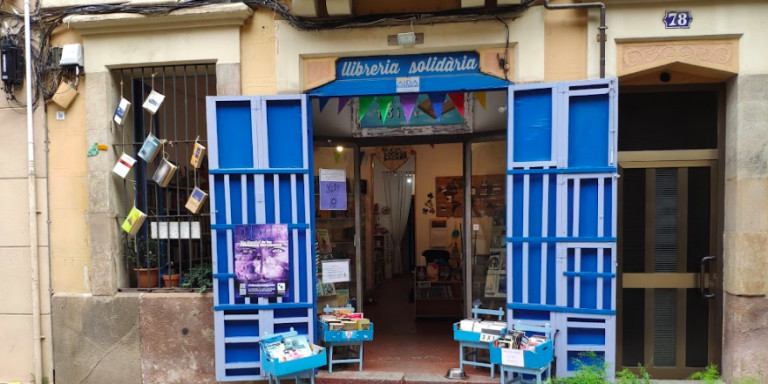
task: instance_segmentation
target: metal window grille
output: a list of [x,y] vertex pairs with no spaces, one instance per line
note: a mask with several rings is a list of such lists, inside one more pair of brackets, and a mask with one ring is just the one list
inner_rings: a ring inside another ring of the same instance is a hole
[[[121,285],[127,288],[186,287],[193,288],[200,285],[194,276],[210,270],[211,256],[210,211],[207,200],[197,215],[184,208],[195,186],[209,194],[207,158],[198,169],[191,165],[190,161],[196,141],[207,148],[207,135],[205,111],[205,97],[216,95],[215,64],[195,64],[118,69],[112,71],[113,78],[120,90],[121,96],[132,103],[121,131],[115,132],[119,140],[114,149],[129,155],[137,160],[124,182],[122,194],[125,214],[134,206],[146,214],[146,219],[135,237],[123,232],[122,243],[125,255],[126,278]],[[150,132],[163,143],[155,159],[148,164],[137,155]],[[152,179],[162,160],[169,161],[178,168],[166,187],[162,187]],[[152,90],[166,96],[159,109],[154,115],[141,107]],[[118,217],[119,226],[126,217]]]

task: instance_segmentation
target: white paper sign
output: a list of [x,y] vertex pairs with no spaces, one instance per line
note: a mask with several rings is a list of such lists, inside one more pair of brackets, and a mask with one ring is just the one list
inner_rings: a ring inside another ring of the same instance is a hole
[[418,93],[420,90],[420,77],[396,77],[396,93]]
[[511,366],[524,367],[524,351],[522,350],[506,348],[501,348],[501,356],[503,365]]
[[322,262],[322,282],[325,283],[350,282],[350,268],[348,258],[343,260],[331,260]]

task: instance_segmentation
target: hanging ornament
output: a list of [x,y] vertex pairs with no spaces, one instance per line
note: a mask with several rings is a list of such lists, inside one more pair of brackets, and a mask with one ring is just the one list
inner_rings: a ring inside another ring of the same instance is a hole
[[367,112],[371,105],[374,99],[374,96],[362,96],[358,98],[359,100],[358,122],[360,122],[363,118]]
[[406,124],[408,124],[410,120],[411,116],[416,104],[418,98],[418,94],[404,94],[399,96],[400,100],[403,109],[405,120],[406,118]]
[[449,93],[449,97],[451,101],[452,101],[462,118],[464,117],[464,106],[465,102],[464,93],[462,92],[451,92],[453,93]]
[[476,98],[484,110],[485,108],[486,110],[486,92],[474,92],[475,98]]
[[438,118],[437,117],[434,110],[431,102],[429,98],[425,98],[418,106],[419,109],[434,119]]
[[442,114],[444,102],[445,102],[446,94],[441,92],[436,93],[429,93],[428,96],[432,104],[432,107],[436,116],[437,120],[440,120]]
[[349,96],[340,96],[338,100],[338,107],[337,114],[341,113],[341,112],[349,102],[350,98]]
[[394,99],[394,96],[378,96],[377,101],[380,113],[381,113],[382,123],[386,123],[386,121]]
[[449,97],[445,102],[443,106],[443,115],[447,114],[449,112],[454,109],[455,109],[455,105],[451,99]]
[[329,97],[320,97],[319,100],[319,109],[321,113],[325,107],[330,99]]

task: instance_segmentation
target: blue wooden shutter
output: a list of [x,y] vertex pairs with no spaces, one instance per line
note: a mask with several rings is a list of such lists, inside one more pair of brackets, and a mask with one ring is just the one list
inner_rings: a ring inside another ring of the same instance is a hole
[[617,79],[510,86],[509,91],[507,174],[507,286],[508,320],[551,324],[554,331],[557,375],[564,376],[575,370],[573,362],[583,352],[592,351],[604,358],[613,372],[615,362],[617,175]]
[[[258,343],[262,335],[287,331],[291,328],[314,339],[314,321],[315,317],[313,248],[314,242],[314,216],[311,118],[309,114],[309,103],[306,95],[282,96],[208,97],[207,102],[209,176],[213,259],[216,378],[220,381],[241,381],[265,379],[260,368]],[[239,224],[264,224],[287,223],[289,232],[290,277],[286,298],[244,298],[236,294],[233,262],[233,227]]]

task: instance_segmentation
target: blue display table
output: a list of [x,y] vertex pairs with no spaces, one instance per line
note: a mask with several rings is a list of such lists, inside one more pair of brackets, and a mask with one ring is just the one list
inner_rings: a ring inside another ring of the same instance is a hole
[[[374,324],[371,322],[368,330],[330,330],[328,325],[325,321],[318,320],[317,324],[318,334],[318,339],[323,342],[328,351],[328,372],[332,373],[334,364],[347,363],[358,363],[358,371],[362,371],[363,365],[363,360],[364,342],[373,340],[374,328]],[[340,347],[345,352],[345,357],[340,359],[334,357],[334,349]],[[324,313],[332,313],[334,308],[326,307]]]
[[281,341],[289,337],[298,336],[297,332],[292,329],[288,332],[262,336],[260,352],[261,368],[267,375],[270,384],[274,380],[278,384],[283,380],[288,379],[293,379],[298,383],[299,378],[307,377],[314,384],[315,369],[320,367],[326,364],[326,349],[322,347],[311,345],[313,352],[312,356],[287,361],[283,361],[270,357],[265,347],[266,343]]
[[[487,362],[477,361],[477,355],[478,349],[490,350],[490,344],[495,340],[481,340],[482,336],[481,333],[466,331],[460,329],[460,323],[454,323],[454,340],[459,341],[460,345],[460,370],[465,365],[477,366],[490,368],[492,379],[495,375],[495,364],[492,362]],[[477,320],[479,315],[486,315],[497,316],[498,320],[503,320],[504,312],[502,308],[496,310],[482,309],[475,305],[472,310],[473,318]],[[465,355],[464,349],[469,347],[472,351]],[[472,360],[468,360],[471,356]]]
[[525,332],[527,336],[537,334],[546,336],[549,340],[539,345],[535,346],[533,350],[513,350],[491,346],[490,351],[491,362],[500,365],[501,379],[501,384],[508,384],[517,381],[524,382],[524,375],[534,376],[536,384],[540,384],[547,379],[551,378],[551,365],[554,355],[553,341],[551,338],[551,327],[547,324],[543,326],[527,325],[518,322],[514,324],[514,329]]

